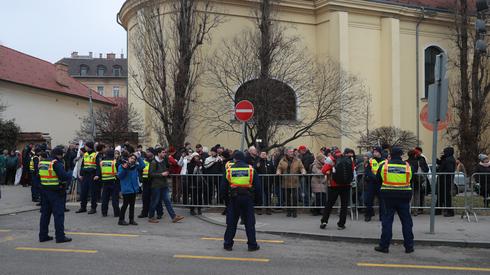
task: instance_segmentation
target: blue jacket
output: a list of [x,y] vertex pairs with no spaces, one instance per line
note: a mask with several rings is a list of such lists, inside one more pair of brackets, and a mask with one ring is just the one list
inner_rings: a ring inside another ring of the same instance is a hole
[[139,171],[145,167],[144,161],[140,158],[138,158],[137,163],[133,166],[126,169],[122,165],[119,165],[118,170],[117,176],[120,180],[121,194],[135,194],[139,192]]

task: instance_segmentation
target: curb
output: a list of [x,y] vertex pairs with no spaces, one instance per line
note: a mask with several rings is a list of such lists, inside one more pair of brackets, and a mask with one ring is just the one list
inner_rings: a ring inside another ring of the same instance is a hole
[[[342,236],[326,235],[304,232],[297,232],[277,231],[256,229],[256,232],[261,233],[274,235],[313,240],[356,243],[373,244],[379,244],[379,238],[354,237],[348,236]],[[479,248],[490,249],[490,242],[478,242],[456,241],[437,240],[415,239],[415,244],[423,246],[442,246],[464,248]],[[196,217],[205,222],[224,227],[226,227],[225,223],[218,222],[203,215]],[[391,244],[403,245],[403,239],[393,239]],[[239,226],[237,230],[245,230]]]
[[23,210],[17,211],[6,213],[0,213],[0,216],[5,216],[18,214],[23,213],[30,212],[38,210],[40,210],[40,207],[35,207],[37,208]]

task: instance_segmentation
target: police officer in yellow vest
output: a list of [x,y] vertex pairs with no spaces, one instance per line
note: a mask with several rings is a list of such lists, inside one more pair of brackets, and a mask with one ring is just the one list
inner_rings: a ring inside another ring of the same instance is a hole
[[40,182],[38,170],[38,166],[40,161],[39,155],[41,151],[39,147],[36,147],[31,157],[29,164],[29,172],[31,180],[31,187],[32,201],[34,202],[38,202],[38,206],[41,205],[40,202],[41,198],[40,193]]
[[371,221],[371,219],[375,214],[373,208],[375,196],[378,198],[379,205],[380,221],[384,210],[384,205],[381,200],[380,196],[380,192],[381,184],[377,178],[377,173],[379,169],[380,165],[384,160],[381,155],[382,151],[381,147],[374,147],[372,152],[373,156],[365,168],[365,178],[366,188],[364,194],[364,202],[366,206],[365,221],[367,222]]
[[100,180],[102,187],[102,202],[101,211],[103,217],[107,217],[109,200],[111,197],[112,201],[113,211],[114,217],[119,217],[120,208],[119,205],[119,196],[120,188],[118,183],[116,180],[117,170],[117,166],[116,161],[114,157],[114,150],[110,149],[105,152],[105,154],[103,158],[98,165],[96,174]]
[[96,179],[97,181],[96,174],[97,163],[101,161],[98,158],[98,154],[94,150],[94,142],[87,142],[85,145],[85,152],[83,155],[83,159],[80,171],[81,186],[80,203],[80,209],[75,213],[80,213],[87,212],[87,204],[89,191],[91,194],[91,209],[89,214],[93,214],[96,213],[97,202],[98,196],[96,195],[94,196],[95,183]]
[[[142,184],[142,209],[140,215],[138,215],[138,218],[144,218],[148,217],[151,199],[152,193],[151,182],[149,176],[149,170],[151,162],[154,160],[154,149],[149,147],[145,154],[144,162],[145,166],[143,170],[141,171],[140,176],[140,181]],[[163,214],[163,207],[160,203],[159,207],[161,211],[158,212]],[[161,215],[157,217],[161,220]]]
[[245,157],[243,152],[237,151],[234,154],[234,163],[227,168],[221,186],[221,193],[224,199],[227,195],[229,202],[226,220],[227,226],[224,238],[224,249],[231,252],[234,242],[233,240],[236,233],[238,220],[241,216],[245,217],[245,227],[248,240],[248,251],[254,251],[259,250],[259,246],[256,241],[254,206],[254,201],[260,201],[260,184],[257,175],[252,166],[244,162]]
[[410,165],[406,162],[402,160],[403,150],[395,146],[391,151],[391,158],[383,163],[378,170],[377,178],[382,182],[381,191],[381,196],[385,206],[385,211],[382,220],[382,232],[379,246],[375,247],[376,252],[388,253],[390,242],[392,238],[392,226],[394,218],[394,214],[397,213],[400,219],[402,226],[402,230],[404,241],[405,253],[412,253],[414,250],[414,237],[412,229],[413,224],[410,212],[410,202],[412,194],[412,189],[410,183],[412,172]]
[[40,224],[39,241],[42,242],[53,240],[53,237],[49,236],[48,232],[51,215],[54,217],[56,243],[70,242],[71,238],[66,237],[64,231],[65,196],[65,182],[71,179],[71,175],[65,172],[63,164],[63,147],[56,147],[51,152],[52,158],[43,159],[38,166],[40,179],[42,200]]

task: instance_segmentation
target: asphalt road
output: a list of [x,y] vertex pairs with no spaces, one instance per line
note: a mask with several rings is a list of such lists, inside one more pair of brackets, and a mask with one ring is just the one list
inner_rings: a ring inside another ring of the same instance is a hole
[[[73,239],[72,243],[60,244],[53,242],[41,243],[37,241],[39,215],[38,211],[22,213],[14,216],[0,216],[0,274],[254,274],[424,274],[453,274],[490,273],[490,250],[440,247],[416,247],[416,253],[406,255],[402,246],[392,246],[389,254],[381,254],[374,252],[372,245],[297,239],[273,235],[259,234],[256,238],[272,242],[259,242],[262,250],[248,253],[246,243],[236,242],[233,252],[223,251],[221,239],[225,228],[204,222],[195,217],[186,216],[182,223],[174,224],[170,223],[168,215],[164,216],[164,221],[158,224],[150,224],[144,219],[139,219],[140,226],[121,227],[116,225],[117,220],[112,217],[102,218],[99,213],[95,215],[75,214],[73,207],[66,217],[66,230]],[[238,231],[237,238],[245,239],[244,232]],[[184,215],[188,212],[176,211]]]

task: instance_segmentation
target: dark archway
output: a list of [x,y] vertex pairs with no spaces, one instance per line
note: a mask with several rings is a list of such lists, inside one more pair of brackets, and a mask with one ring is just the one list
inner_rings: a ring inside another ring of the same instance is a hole
[[[257,114],[257,111],[268,116],[271,121],[295,121],[297,118],[297,105],[295,92],[290,86],[280,81],[272,79],[257,79],[253,80],[250,80],[239,87],[235,95],[235,104],[242,100],[250,100],[254,104]],[[257,109],[261,107],[261,111]]]

